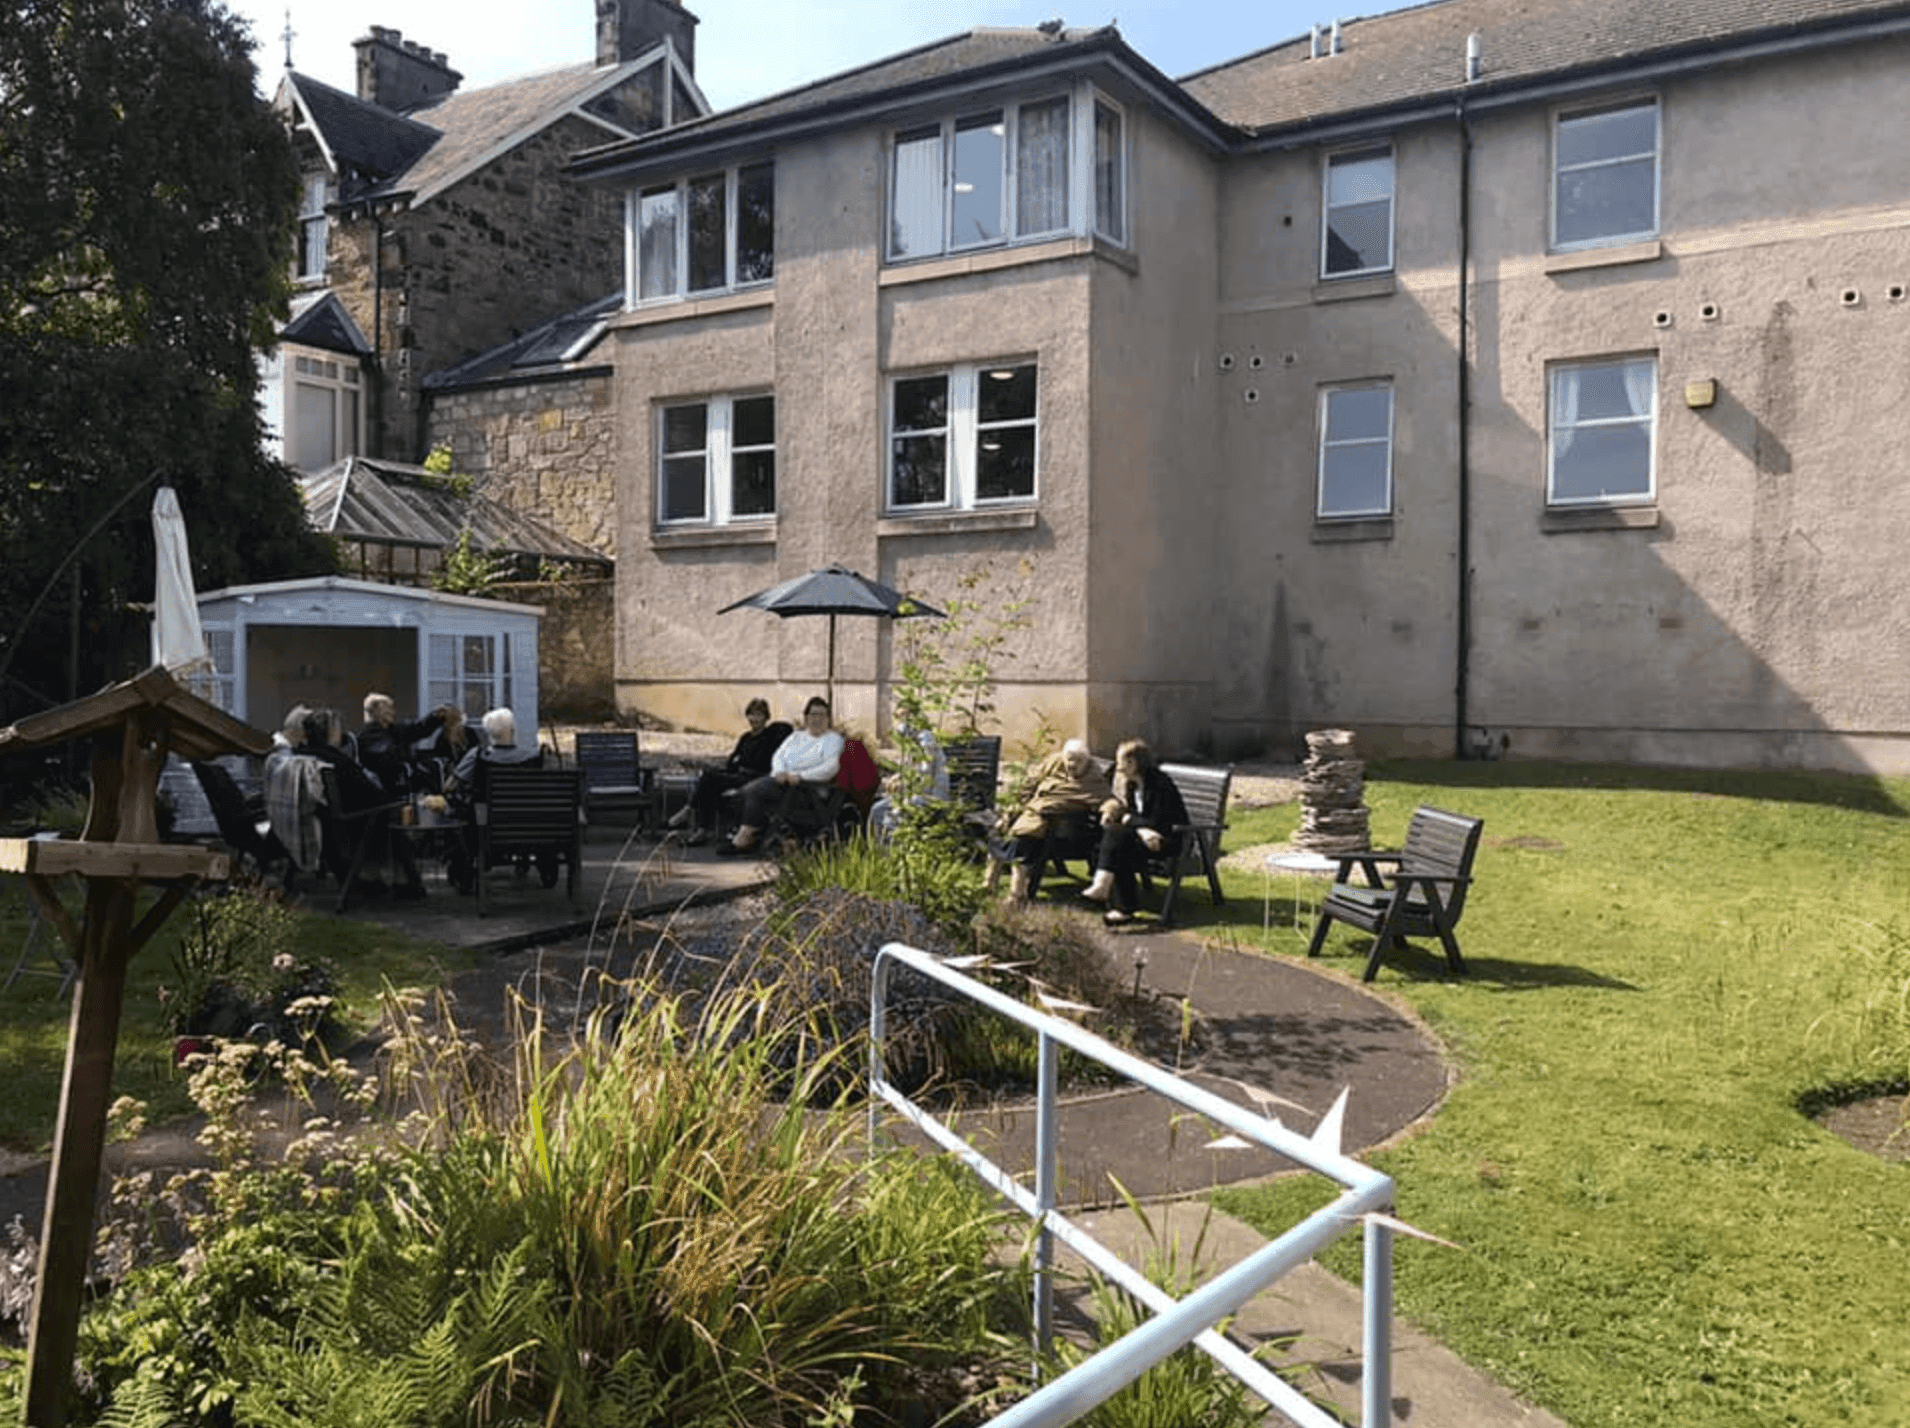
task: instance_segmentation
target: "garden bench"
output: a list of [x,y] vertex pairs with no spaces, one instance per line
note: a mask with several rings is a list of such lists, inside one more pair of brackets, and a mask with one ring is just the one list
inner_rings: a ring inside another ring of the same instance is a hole
[[942,748],[948,777],[950,804],[960,812],[964,826],[973,830],[978,837],[985,838],[995,824],[1002,740],[1000,736],[977,736],[948,741]]
[[[1374,939],[1362,980],[1373,982],[1390,943],[1404,948],[1408,937],[1438,936],[1452,972],[1464,974],[1466,969],[1454,931],[1464,911],[1483,820],[1424,805],[1415,810],[1409,822],[1404,848],[1397,852],[1362,850],[1340,855],[1335,883],[1324,900],[1308,950],[1309,957],[1319,954],[1331,922],[1339,920],[1371,934]],[[1372,886],[1351,883],[1353,867],[1361,867]],[[1397,865],[1388,879],[1379,870],[1386,864]]]
[[[1156,854],[1149,857],[1142,869],[1144,887],[1151,896],[1153,879],[1161,878],[1168,882],[1158,918],[1163,925],[1170,921],[1182,880],[1188,872],[1204,873],[1215,906],[1226,902],[1217,871],[1232,774],[1232,766],[1210,766],[1162,762],[1161,768],[1174,784],[1187,810],[1188,821],[1175,827],[1182,835],[1179,855]],[[1080,859],[1091,866],[1098,853],[1100,838],[1098,820],[1089,814],[1064,820],[1050,833],[1043,863],[1066,875],[1065,862]]]
[[479,763],[473,802],[478,915],[488,915],[488,868],[509,863],[537,863],[545,887],[555,886],[557,864],[567,865],[567,895],[574,909],[578,903],[585,812],[582,770]]
[[585,811],[594,822],[629,821],[642,826],[654,826],[660,817],[659,794],[654,772],[641,767],[638,732],[631,730],[580,731],[575,734],[575,763],[583,778]]

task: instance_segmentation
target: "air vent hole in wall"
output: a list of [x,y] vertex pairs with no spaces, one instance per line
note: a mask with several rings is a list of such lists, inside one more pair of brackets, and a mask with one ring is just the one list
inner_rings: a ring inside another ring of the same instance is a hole
[[1233,369],[1235,365],[1235,359],[1234,355],[1230,353],[1220,355],[1218,362],[1219,368],[1223,371],[1229,371]]
[[1721,314],[1721,310],[1718,304],[1713,302],[1708,302],[1700,306],[1699,313],[1701,320],[1709,322],[1718,320]]
[[1258,354],[1256,354],[1249,359],[1248,365],[1251,370],[1260,370],[1264,365],[1264,357]]
[[1260,394],[1258,390],[1250,388],[1244,392],[1244,400],[1248,405],[1257,404],[1260,399]]
[[1890,285],[1886,291],[1888,300],[1892,302],[1902,302],[1906,295],[1906,289],[1904,284],[1899,283]]
[[1671,312],[1662,310],[1654,314],[1653,325],[1661,329],[1672,327],[1673,319]]
[[1842,306],[1849,307],[1858,307],[1861,303],[1861,291],[1855,288],[1849,288],[1842,291],[1839,299]]
[[1296,353],[1285,353],[1282,359],[1284,365],[1290,367],[1295,365],[1298,359]]

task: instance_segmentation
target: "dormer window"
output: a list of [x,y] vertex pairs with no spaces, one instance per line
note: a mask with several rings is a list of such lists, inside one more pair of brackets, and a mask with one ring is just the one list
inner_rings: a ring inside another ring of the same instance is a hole
[[1069,232],[1096,232],[1118,243],[1125,243],[1125,161],[1122,112],[1084,90],[1019,104],[958,114],[898,130],[892,139],[887,256],[892,262],[1041,239]]
[[636,192],[629,289],[638,304],[712,294],[772,282],[774,275],[774,166],[760,163],[646,188]]

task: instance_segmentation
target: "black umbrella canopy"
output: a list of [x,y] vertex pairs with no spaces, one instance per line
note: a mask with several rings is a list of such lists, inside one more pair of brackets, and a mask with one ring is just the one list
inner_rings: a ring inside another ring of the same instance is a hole
[[924,616],[942,617],[946,613],[838,564],[832,564],[744,597],[720,609],[719,614],[746,607],[764,610],[783,618],[806,615],[826,615],[830,617],[828,652],[828,698],[832,708],[835,643],[835,616],[844,614],[897,618]]

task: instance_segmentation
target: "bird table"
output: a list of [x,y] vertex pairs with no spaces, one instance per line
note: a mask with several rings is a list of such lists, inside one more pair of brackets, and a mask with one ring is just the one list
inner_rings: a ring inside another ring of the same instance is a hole
[[[91,741],[91,795],[86,826],[78,840],[0,839],[0,872],[24,875],[29,895],[67,943],[79,969],[72,1005],[67,1057],[48,1188],[29,1350],[24,1419],[29,1428],[49,1428],[64,1422],[84,1286],[90,1258],[114,1063],[128,964],[197,884],[229,876],[229,857],[211,849],[160,842],[154,795],[167,754],[203,760],[231,753],[263,754],[271,745],[267,736],[180,686],[163,666],[137,677],[0,730],[0,755],[32,751],[80,737]],[[86,891],[77,920],[58,895],[57,879],[80,878]],[[138,890],[149,883],[161,893],[138,917]]]

